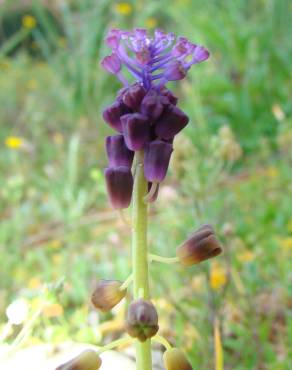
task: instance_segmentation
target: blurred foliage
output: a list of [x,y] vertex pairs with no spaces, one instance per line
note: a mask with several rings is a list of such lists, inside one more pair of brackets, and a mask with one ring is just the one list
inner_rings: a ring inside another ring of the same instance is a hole
[[[152,263],[152,294],[159,310],[162,331],[170,340],[188,351],[194,367],[203,370],[214,368],[214,323],[220,331],[226,369],[289,369],[291,357],[291,277],[292,222],[291,213],[292,112],[291,101],[291,4],[284,0],[238,0],[231,2],[194,0],[117,2],[106,0],[54,1],[47,7],[35,0],[30,3],[30,11],[9,1],[0,3],[1,31],[9,15],[13,25],[0,47],[0,139],[2,143],[0,161],[0,252],[2,264],[0,271],[0,341],[12,344],[16,348],[41,342],[84,341],[98,344],[119,335],[123,322],[123,306],[108,315],[99,315],[87,303],[94,279],[101,278],[125,279],[130,270],[129,227],[108,207],[102,170],[105,165],[104,137],[112,131],[101,120],[101,109],[113,100],[119,84],[101,70],[98,60],[108,52],[102,39],[109,28],[158,27],[183,35],[208,47],[213,55],[210,61],[192,68],[189,79],[173,87],[192,120],[184,134],[179,134],[167,181],[161,188],[159,200],[152,208],[149,235],[151,252],[167,256],[173,255],[176,247],[196,227],[205,222],[213,223],[225,247],[225,254],[216,261],[189,269]],[[32,327],[30,335],[23,340],[23,329],[28,321]]]

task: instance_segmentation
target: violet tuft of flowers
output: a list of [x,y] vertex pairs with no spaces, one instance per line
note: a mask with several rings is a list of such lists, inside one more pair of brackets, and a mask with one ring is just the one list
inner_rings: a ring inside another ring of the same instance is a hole
[[[112,29],[106,37],[106,42],[113,52],[104,58],[101,64],[105,70],[117,76],[124,86],[119,92],[114,103],[103,111],[104,120],[124,137],[124,141],[128,149],[133,152],[140,151],[145,151],[144,160],[145,178],[151,182],[162,182],[166,175],[173,147],[172,142],[175,136],[188,124],[189,118],[177,105],[178,99],[165,85],[169,82],[183,79],[192,65],[205,61],[209,56],[209,52],[202,46],[192,43],[184,37],[177,37],[172,33],[166,33],[157,29],[152,37],[145,29],[138,28],[131,31]],[[107,144],[107,152],[109,160],[109,168],[106,172],[107,187],[112,205],[116,208],[124,208],[130,205],[128,201],[117,201],[122,195],[129,194],[131,190],[131,181],[129,181],[130,188],[122,190],[118,189],[126,186],[126,180],[117,169],[117,165],[129,167],[131,155],[125,151],[121,143],[121,139],[111,139]],[[134,79],[132,83],[128,81],[123,72],[123,68],[127,69]],[[129,172],[127,173],[128,181],[130,178]],[[120,154],[121,160],[117,159]]]

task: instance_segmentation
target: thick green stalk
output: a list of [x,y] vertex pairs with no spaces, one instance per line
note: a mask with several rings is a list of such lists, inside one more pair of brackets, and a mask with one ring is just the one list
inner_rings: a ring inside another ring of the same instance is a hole
[[[147,206],[143,200],[143,199],[147,192],[147,182],[144,176],[143,163],[143,153],[139,151],[136,155],[136,162],[133,195],[133,208],[132,212],[133,218],[132,241],[133,282],[134,290],[134,299],[142,298],[149,299],[148,261],[147,236]],[[151,341],[150,339],[143,343],[142,343],[137,340],[136,347],[136,360],[137,370],[152,370],[151,347]]]

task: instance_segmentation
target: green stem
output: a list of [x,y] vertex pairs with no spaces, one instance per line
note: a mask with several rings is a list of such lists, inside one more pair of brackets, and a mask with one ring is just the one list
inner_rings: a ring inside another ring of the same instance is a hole
[[[134,299],[142,298],[145,299],[149,299],[148,259],[147,238],[147,205],[145,204],[143,199],[147,192],[147,182],[144,176],[143,161],[143,152],[138,152],[136,155],[136,163],[133,196],[133,208],[132,213],[133,217],[132,242],[133,281]],[[136,370],[152,370],[151,347],[151,340],[149,339],[142,343],[137,340],[136,347]]]
[[108,344],[98,349],[97,353],[100,354],[104,352],[120,346],[123,345],[127,345],[132,343],[133,342],[133,338],[129,337],[125,337],[127,338],[122,338],[115,341],[111,342]]
[[153,254],[149,254],[148,257],[149,262],[156,261],[154,262],[159,262],[167,264],[171,264],[179,262],[179,258],[177,257],[165,257]]

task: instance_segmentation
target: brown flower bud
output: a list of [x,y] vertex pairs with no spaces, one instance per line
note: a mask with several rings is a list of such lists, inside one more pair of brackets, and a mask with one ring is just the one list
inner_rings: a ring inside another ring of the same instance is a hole
[[191,370],[193,369],[191,365],[184,354],[182,350],[175,348],[171,348],[173,349],[166,350],[163,355],[163,360],[166,370]]
[[97,284],[92,295],[91,300],[94,306],[101,311],[106,312],[110,310],[115,306],[126,296],[127,290],[125,289],[121,290],[122,282],[115,280],[100,280]]
[[92,350],[85,350],[87,351],[83,351],[80,355],[65,363],[56,368],[56,370],[96,370],[100,368],[102,362],[100,358],[96,352]]
[[190,266],[198,263],[210,258],[214,257],[218,255],[223,251],[215,235],[214,230],[211,225],[204,225],[195,232],[183,243],[178,247],[177,251],[177,255],[181,263],[186,266]]
[[150,338],[156,334],[159,328],[158,323],[158,317],[156,309],[154,305],[149,301],[143,299],[139,299],[133,302],[132,302],[128,309],[127,317],[126,322],[126,330],[130,336],[134,337],[138,339],[143,342]]

